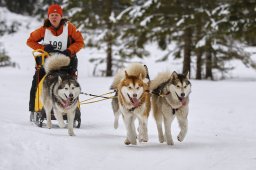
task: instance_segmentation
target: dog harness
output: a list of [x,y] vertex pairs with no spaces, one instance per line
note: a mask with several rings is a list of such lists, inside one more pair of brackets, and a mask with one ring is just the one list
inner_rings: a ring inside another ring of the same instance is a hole
[[63,33],[58,36],[54,36],[52,33],[49,29],[45,29],[44,41],[43,43],[44,45],[49,44],[53,45],[55,48],[55,50],[63,51],[67,49],[68,39],[68,23],[65,23],[63,27]]
[[[163,84],[162,85],[160,89],[159,87],[151,92],[152,94],[162,97],[164,97],[170,94],[171,94],[169,90],[167,93],[163,94],[162,91],[163,88],[166,84],[166,82],[163,87]],[[176,109],[172,109],[172,112],[174,116],[175,114],[179,109],[180,108],[178,108]],[[177,96],[180,101],[182,101],[182,99],[178,96],[177,92],[176,94]]]

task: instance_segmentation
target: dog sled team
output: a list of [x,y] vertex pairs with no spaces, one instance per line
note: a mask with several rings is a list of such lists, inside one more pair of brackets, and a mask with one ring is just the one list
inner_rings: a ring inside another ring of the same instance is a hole
[[[81,117],[79,101],[79,95],[82,89],[77,81],[76,70],[77,72],[77,60],[76,53],[85,46],[82,35],[71,22],[64,18],[62,9],[58,4],[54,4],[48,7],[48,17],[42,26],[31,33],[27,41],[27,45],[41,54],[39,55],[34,55],[36,62],[36,71],[32,83],[30,94],[29,110],[31,111],[30,120],[34,122],[40,127],[42,127],[42,123],[46,118],[47,122],[47,128],[52,128],[52,119],[57,119],[59,127],[64,129],[65,125],[64,120],[68,121],[68,134],[71,136],[75,135],[73,127],[79,128],[81,123]],[[128,145],[136,145],[137,141],[144,142],[148,142],[148,118],[152,108],[158,131],[159,141],[162,143],[166,141],[168,145],[173,145],[173,141],[171,131],[171,124],[176,116],[180,127],[180,132],[177,138],[179,141],[183,141],[186,135],[188,127],[188,122],[187,118],[188,114],[189,95],[191,90],[191,85],[189,79],[189,74],[185,75],[174,72],[164,72],[160,73],[151,81],[149,77],[148,69],[145,65],[138,63],[134,63],[123,70],[121,70],[115,75],[111,88],[116,91],[116,96],[112,100],[112,107],[114,114],[114,128],[118,128],[119,118],[121,114],[126,128],[127,134],[124,143]],[[138,120],[138,128],[135,127],[135,120]],[[44,60],[46,56],[48,60]]]
[[[131,144],[136,146],[137,142],[148,142],[148,119],[151,109],[157,126],[159,141],[161,143],[165,142],[169,145],[174,145],[171,132],[171,125],[175,117],[177,118],[180,128],[180,132],[177,137],[178,141],[182,142],[186,135],[188,127],[188,122],[187,118],[188,114],[189,95],[191,91],[191,84],[189,80],[189,74],[185,75],[168,71],[159,73],[153,80],[150,80],[147,66],[140,63],[132,63],[126,68],[117,72],[113,79],[113,82],[110,88],[115,90],[116,94],[112,101],[112,107],[114,114],[114,129],[118,128],[119,118],[121,115],[126,128],[126,138],[124,142],[127,145]],[[78,82],[72,76],[61,70],[61,68],[69,65],[70,59],[62,54],[55,53],[48,58],[44,65],[46,75],[42,83],[42,90],[40,97],[47,122],[46,124],[47,128],[51,128],[52,111],[57,120],[60,128],[64,128],[65,124],[63,119],[63,115],[66,115],[68,124],[68,134],[72,136],[75,135],[73,130],[76,114],[79,104],[79,95],[81,92],[81,88]],[[136,127],[135,121],[138,120],[138,127]]]

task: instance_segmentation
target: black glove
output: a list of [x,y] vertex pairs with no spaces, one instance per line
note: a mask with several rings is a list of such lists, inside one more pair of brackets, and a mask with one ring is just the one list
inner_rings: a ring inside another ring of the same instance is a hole
[[70,51],[66,49],[66,50],[59,52],[62,54],[68,57],[71,57],[71,52]]
[[54,51],[54,46],[50,44],[48,44],[44,46],[44,51],[45,51],[49,53]]

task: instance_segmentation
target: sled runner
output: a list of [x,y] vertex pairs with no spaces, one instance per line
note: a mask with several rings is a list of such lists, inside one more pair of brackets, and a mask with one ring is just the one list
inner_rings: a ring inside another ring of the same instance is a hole
[[[42,103],[40,97],[42,93],[43,82],[47,75],[45,75],[39,82],[39,78],[38,79],[37,83],[37,87],[35,99],[35,105],[34,112],[31,113],[30,117],[30,121],[35,123],[37,126],[42,127],[43,125],[44,120],[46,120],[46,114]],[[39,74],[40,69],[44,66],[45,59],[50,55],[46,52],[40,49],[33,51],[33,53],[32,53],[35,59],[36,63],[36,71],[38,75],[37,77],[39,77]],[[79,128],[80,128],[81,122],[81,117],[80,106],[79,101],[75,112],[74,125],[74,127]],[[52,109],[51,116],[51,120],[56,120]],[[65,114],[63,117],[63,120],[67,121],[67,117]],[[63,69],[62,69],[59,71],[64,72],[66,71],[64,67]]]

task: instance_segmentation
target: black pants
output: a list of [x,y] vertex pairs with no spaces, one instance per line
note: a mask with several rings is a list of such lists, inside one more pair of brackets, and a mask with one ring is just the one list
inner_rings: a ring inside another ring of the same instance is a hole
[[[36,74],[34,74],[30,91],[29,109],[29,111],[32,111],[33,113],[35,106],[35,100],[36,92],[38,84],[44,76],[46,74],[44,69],[42,66],[41,68],[37,70],[36,68],[35,73]],[[76,56],[72,58],[69,66],[63,68],[63,70],[67,71],[68,73],[76,78],[77,67],[78,61]]]

